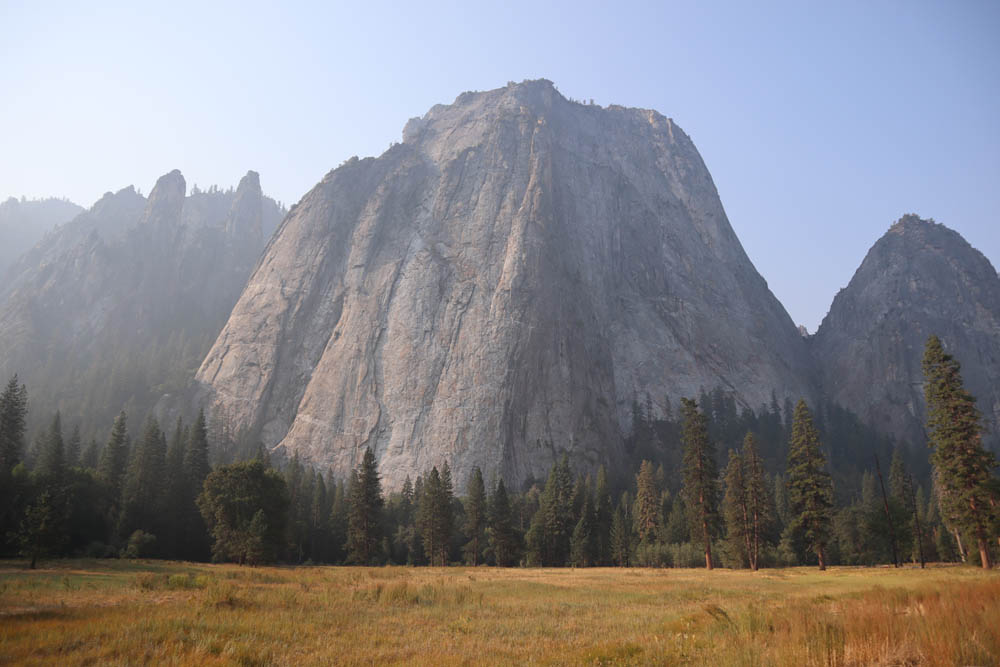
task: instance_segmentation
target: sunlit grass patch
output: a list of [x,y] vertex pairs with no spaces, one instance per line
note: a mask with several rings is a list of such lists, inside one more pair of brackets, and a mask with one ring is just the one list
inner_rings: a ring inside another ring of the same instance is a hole
[[965,568],[893,569],[835,568],[826,573],[803,569],[757,572],[723,570],[420,568],[244,568],[228,565],[152,562],[147,570],[129,561],[72,561],[31,573],[17,564],[0,564],[0,663],[93,664],[318,664],[412,662],[424,664],[631,664],[850,665],[997,664],[1000,653],[1000,573]]

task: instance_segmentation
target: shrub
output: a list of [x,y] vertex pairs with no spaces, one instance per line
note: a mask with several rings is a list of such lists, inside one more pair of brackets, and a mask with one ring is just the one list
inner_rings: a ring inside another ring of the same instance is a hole
[[136,530],[129,538],[127,544],[120,555],[124,558],[147,558],[154,555],[156,539],[156,536],[141,530]]

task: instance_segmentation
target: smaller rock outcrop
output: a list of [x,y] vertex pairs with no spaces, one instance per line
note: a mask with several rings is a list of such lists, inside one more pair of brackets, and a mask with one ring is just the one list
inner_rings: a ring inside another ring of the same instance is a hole
[[925,410],[921,362],[926,340],[931,333],[939,336],[948,351],[960,361],[967,388],[974,394],[991,432],[986,438],[996,446],[998,442],[996,425],[1000,422],[1000,279],[991,263],[956,232],[931,220],[908,214],[896,222],[870,250],[847,287],[839,292],[811,343],[819,366],[823,392],[829,399],[857,413],[865,422],[913,447],[925,446]]

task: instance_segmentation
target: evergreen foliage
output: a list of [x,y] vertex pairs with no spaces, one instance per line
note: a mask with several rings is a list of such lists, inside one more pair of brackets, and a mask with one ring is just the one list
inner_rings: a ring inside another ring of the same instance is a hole
[[718,514],[718,480],[714,449],[709,438],[707,420],[704,414],[699,411],[697,403],[690,399],[682,398],[684,459],[683,493],[688,510],[692,537],[700,540],[704,550],[706,569],[712,569],[712,540],[717,532]]
[[10,378],[0,397],[0,473],[12,471],[15,466],[22,461],[24,455],[28,408],[28,397],[26,385],[19,384],[17,373]]
[[289,501],[284,480],[261,460],[254,460],[217,467],[206,478],[203,490],[196,501],[213,540],[211,549],[213,561],[233,561],[243,564],[259,564],[275,561],[282,549]]
[[485,534],[488,518],[488,506],[484,481],[481,470],[476,466],[468,483],[466,501],[464,507],[466,520],[464,529],[468,540],[465,547],[466,562],[474,566],[479,565],[482,561],[482,555],[486,545]]
[[975,405],[975,399],[964,388],[959,362],[945,352],[939,337],[931,335],[926,343],[923,364],[928,419],[929,445],[932,449],[931,459],[936,472],[944,513],[953,527],[972,534],[978,546],[982,568],[992,567],[992,560],[988,538],[997,521],[998,501],[993,471],[997,464],[995,455],[983,447],[981,416]]
[[572,508],[573,484],[567,455],[565,455],[552,468],[540,500],[540,505],[532,520],[527,536],[527,543],[529,563],[547,566],[564,566],[569,558],[570,539],[575,522]]
[[519,545],[519,538],[513,522],[513,514],[509,498],[503,480],[499,479],[490,500],[489,517],[489,547],[496,565],[501,566],[510,566],[516,564]]
[[150,416],[144,425],[142,436],[132,455],[123,485],[118,534],[123,537],[130,535],[136,530],[145,528],[149,532],[158,537],[164,534],[165,499],[166,485],[166,446],[165,439],[156,420]]
[[448,564],[453,525],[453,493],[451,488],[450,471],[446,476],[439,473],[437,467],[433,467],[423,485],[417,513],[417,525],[423,544],[424,551],[431,565],[444,566]]
[[654,472],[653,465],[650,461],[643,461],[636,477],[637,489],[635,507],[635,529],[640,543],[651,543],[655,541],[659,532],[661,511],[660,500],[660,494]]
[[800,400],[795,408],[792,427],[792,436],[789,445],[787,472],[788,495],[790,515],[790,528],[817,557],[820,570],[826,569],[826,548],[830,541],[832,524],[833,492],[830,476],[825,469],[825,463],[818,432],[814,426],[812,416],[804,400]]
[[589,567],[597,564],[598,551],[595,508],[591,494],[587,492],[584,497],[580,513],[580,518],[575,527],[571,539],[571,563],[577,567]]
[[349,561],[359,564],[374,564],[379,556],[381,544],[381,515],[383,504],[380,479],[374,454],[369,446],[365,451],[361,465],[352,475],[350,483],[347,535],[347,548]]
[[597,563],[601,565],[610,565],[612,560],[611,555],[611,529],[614,512],[606,467],[602,465],[598,470],[595,497],[595,532],[597,555]]

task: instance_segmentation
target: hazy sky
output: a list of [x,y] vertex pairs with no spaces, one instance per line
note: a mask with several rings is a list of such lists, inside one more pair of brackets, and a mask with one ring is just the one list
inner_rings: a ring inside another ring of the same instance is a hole
[[293,204],[327,172],[352,155],[378,155],[399,138],[405,121],[468,90],[483,90],[528,78],[550,78],[567,97],[655,109],[677,121],[694,140],[714,178],[730,220],[752,260],[795,321],[814,331],[838,289],[845,286],[871,244],[903,213],[914,212],[954,227],[996,264],[1000,257],[1000,7],[997,1],[720,3],[458,2],[185,3],[0,2],[0,196],[64,196],[88,207],[104,192],[133,184],[147,193],[159,175],[179,167],[191,184],[233,186],[247,169],[259,170],[265,192]]

